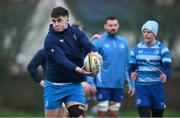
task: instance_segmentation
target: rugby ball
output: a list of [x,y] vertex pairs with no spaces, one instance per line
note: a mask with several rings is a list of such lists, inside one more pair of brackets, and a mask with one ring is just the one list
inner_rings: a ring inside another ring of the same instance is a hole
[[100,60],[96,55],[94,52],[91,52],[87,54],[84,60],[84,66],[85,70],[89,72],[98,73],[101,69],[102,65]]

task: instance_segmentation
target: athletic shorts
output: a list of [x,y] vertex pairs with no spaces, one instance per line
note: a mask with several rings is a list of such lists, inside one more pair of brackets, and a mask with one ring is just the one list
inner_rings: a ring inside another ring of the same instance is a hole
[[118,88],[99,88],[98,86],[96,96],[98,101],[105,101],[106,100],[116,102],[122,102],[123,98],[123,94],[122,89]]
[[66,84],[68,83],[66,83],[62,85],[53,85],[55,84],[49,81],[45,80],[44,91],[44,108],[49,110],[58,108],[62,107],[62,103],[65,102],[63,103],[74,102],[78,102],[83,105],[85,104],[84,92],[83,88],[80,83],[75,83],[77,84],[71,83]]
[[148,106],[155,109],[164,109],[166,107],[165,103],[164,92],[164,88],[162,84],[154,84],[150,85],[136,85],[135,91],[136,105],[137,107],[142,106]]

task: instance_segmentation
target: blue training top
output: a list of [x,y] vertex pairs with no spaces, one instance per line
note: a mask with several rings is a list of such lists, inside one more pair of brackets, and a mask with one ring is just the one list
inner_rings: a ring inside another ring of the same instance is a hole
[[[106,32],[104,32],[102,36],[102,39],[98,40],[93,40],[93,42],[92,42],[96,47],[100,55],[101,53],[103,60],[103,66],[101,70],[98,74],[95,80],[96,86],[96,87],[109,88],[123,88],[125,80],[126,78],[130,84],[131,83],[132,84],[128,86],[131,87],[133,87],[133,82],[130,81],[129,77],[127,77],[128,59],[128,44],[127,40],[120,36],[119,35],[111,36]],[[88,76],[87,81],[93,80],[91,79],[93,78],[89,77]]]
[[79,66],[80,67],[84,66],[83,65],[84,56],[88,53],[92,51],[96,51],[95,47],[92,44],[88,39],[84,32],[76,28],[69,26],[68,27],[68,28],[61,32],[57,32],[53,29],[52,24],[51,24],[49,28],[49,31],[45,39],[44,45],[44,49],[46,54],[47,60],[47,71],[46,76],[48,81],[60,83],[76,82],[80,83],[80,82],[84,81],[84,76],[75,72],[75,68]]
[[136,70],[137,70],[137,84],[147,85],[161,82],[160,77],[160,73],[162,72],[168,77],[169,77],[171,69],[170,68],[171,62],[172,62],[170,53],[168,48],[159,41],[157,39],[152,46],[147,46],[144,41],[142,41],[136,45],[133,49],[130,54],[130,69],[129,74],[130,74]]

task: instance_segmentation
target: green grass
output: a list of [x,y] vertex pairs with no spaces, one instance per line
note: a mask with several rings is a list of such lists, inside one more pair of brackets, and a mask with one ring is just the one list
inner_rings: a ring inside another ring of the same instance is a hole
[[44,113],[42,112],[34,112],[20,111],[0,111],[0,117],[44,117]]
[[[139,116],[136,110],[132,111],[123,111],[125,110],[121,111],[120,112],[119,116],[122,117],[139,117]],[[180,111],[176,111],[166,110],[164,113],[163,117],[180,117]],[[88,114],[85,116],[93,117],[97,115],[94,114]]]
[[[44,113],[39,111],[40,112],[35,112],[19,111],[0,111],[0,117],[44,117]],[[119,116],[124,117],[139,117],[139,116],[136,111],[121,111]],[[166,110],[164,113],[164,117],[180,117],[180,112],[178,111]],[[88,114],[87,112],[86,116],[89,117],[94,117],[97,115],[93,114]]]
[[[120,116],[125,117],[139,117],[139,116],[137,112],[138,111],[122,111],[124,112],[120,112]],[[180,112],[176,111],[174,111],[166,110],[164,113],[164,117],[178,117],[179,116],[180,118]]]

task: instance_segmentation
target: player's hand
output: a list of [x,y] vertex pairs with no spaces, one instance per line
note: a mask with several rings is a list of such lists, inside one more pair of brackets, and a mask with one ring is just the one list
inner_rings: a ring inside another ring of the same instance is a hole
[[135,72],[137,71],[131,73],[131,78],[132,80],[136,80],[137,73]]
[[135,93],[135,89],[133,88],[129,88],[128,93],[128,94],[131,98]]
[[77,73],[90,76],[94,75],[94,73],[93,72],[89,72],[84,69],[84,67],[80,68],[81,67],[76,67],[75,70]]
[[44,80],[41,80],[39,84],[40,84],[40,86],[44,88]]
[[93,96],[97,96],[96,95],[97,90],[95,86],[93,86],[92,88],[91,86],[91,91]]
[[160,75],[160,79],[164,84],[167,80],[167,76],[163,73],[161,73]]
[[[97,73],[95,72],[90,72],[92,73],[87,76],[95,77],[96,76],[98,72]],[[83,65],[82,69],[86,71],[85,65],[84,67]],[[89,72],[88,70],[87,72]]]

